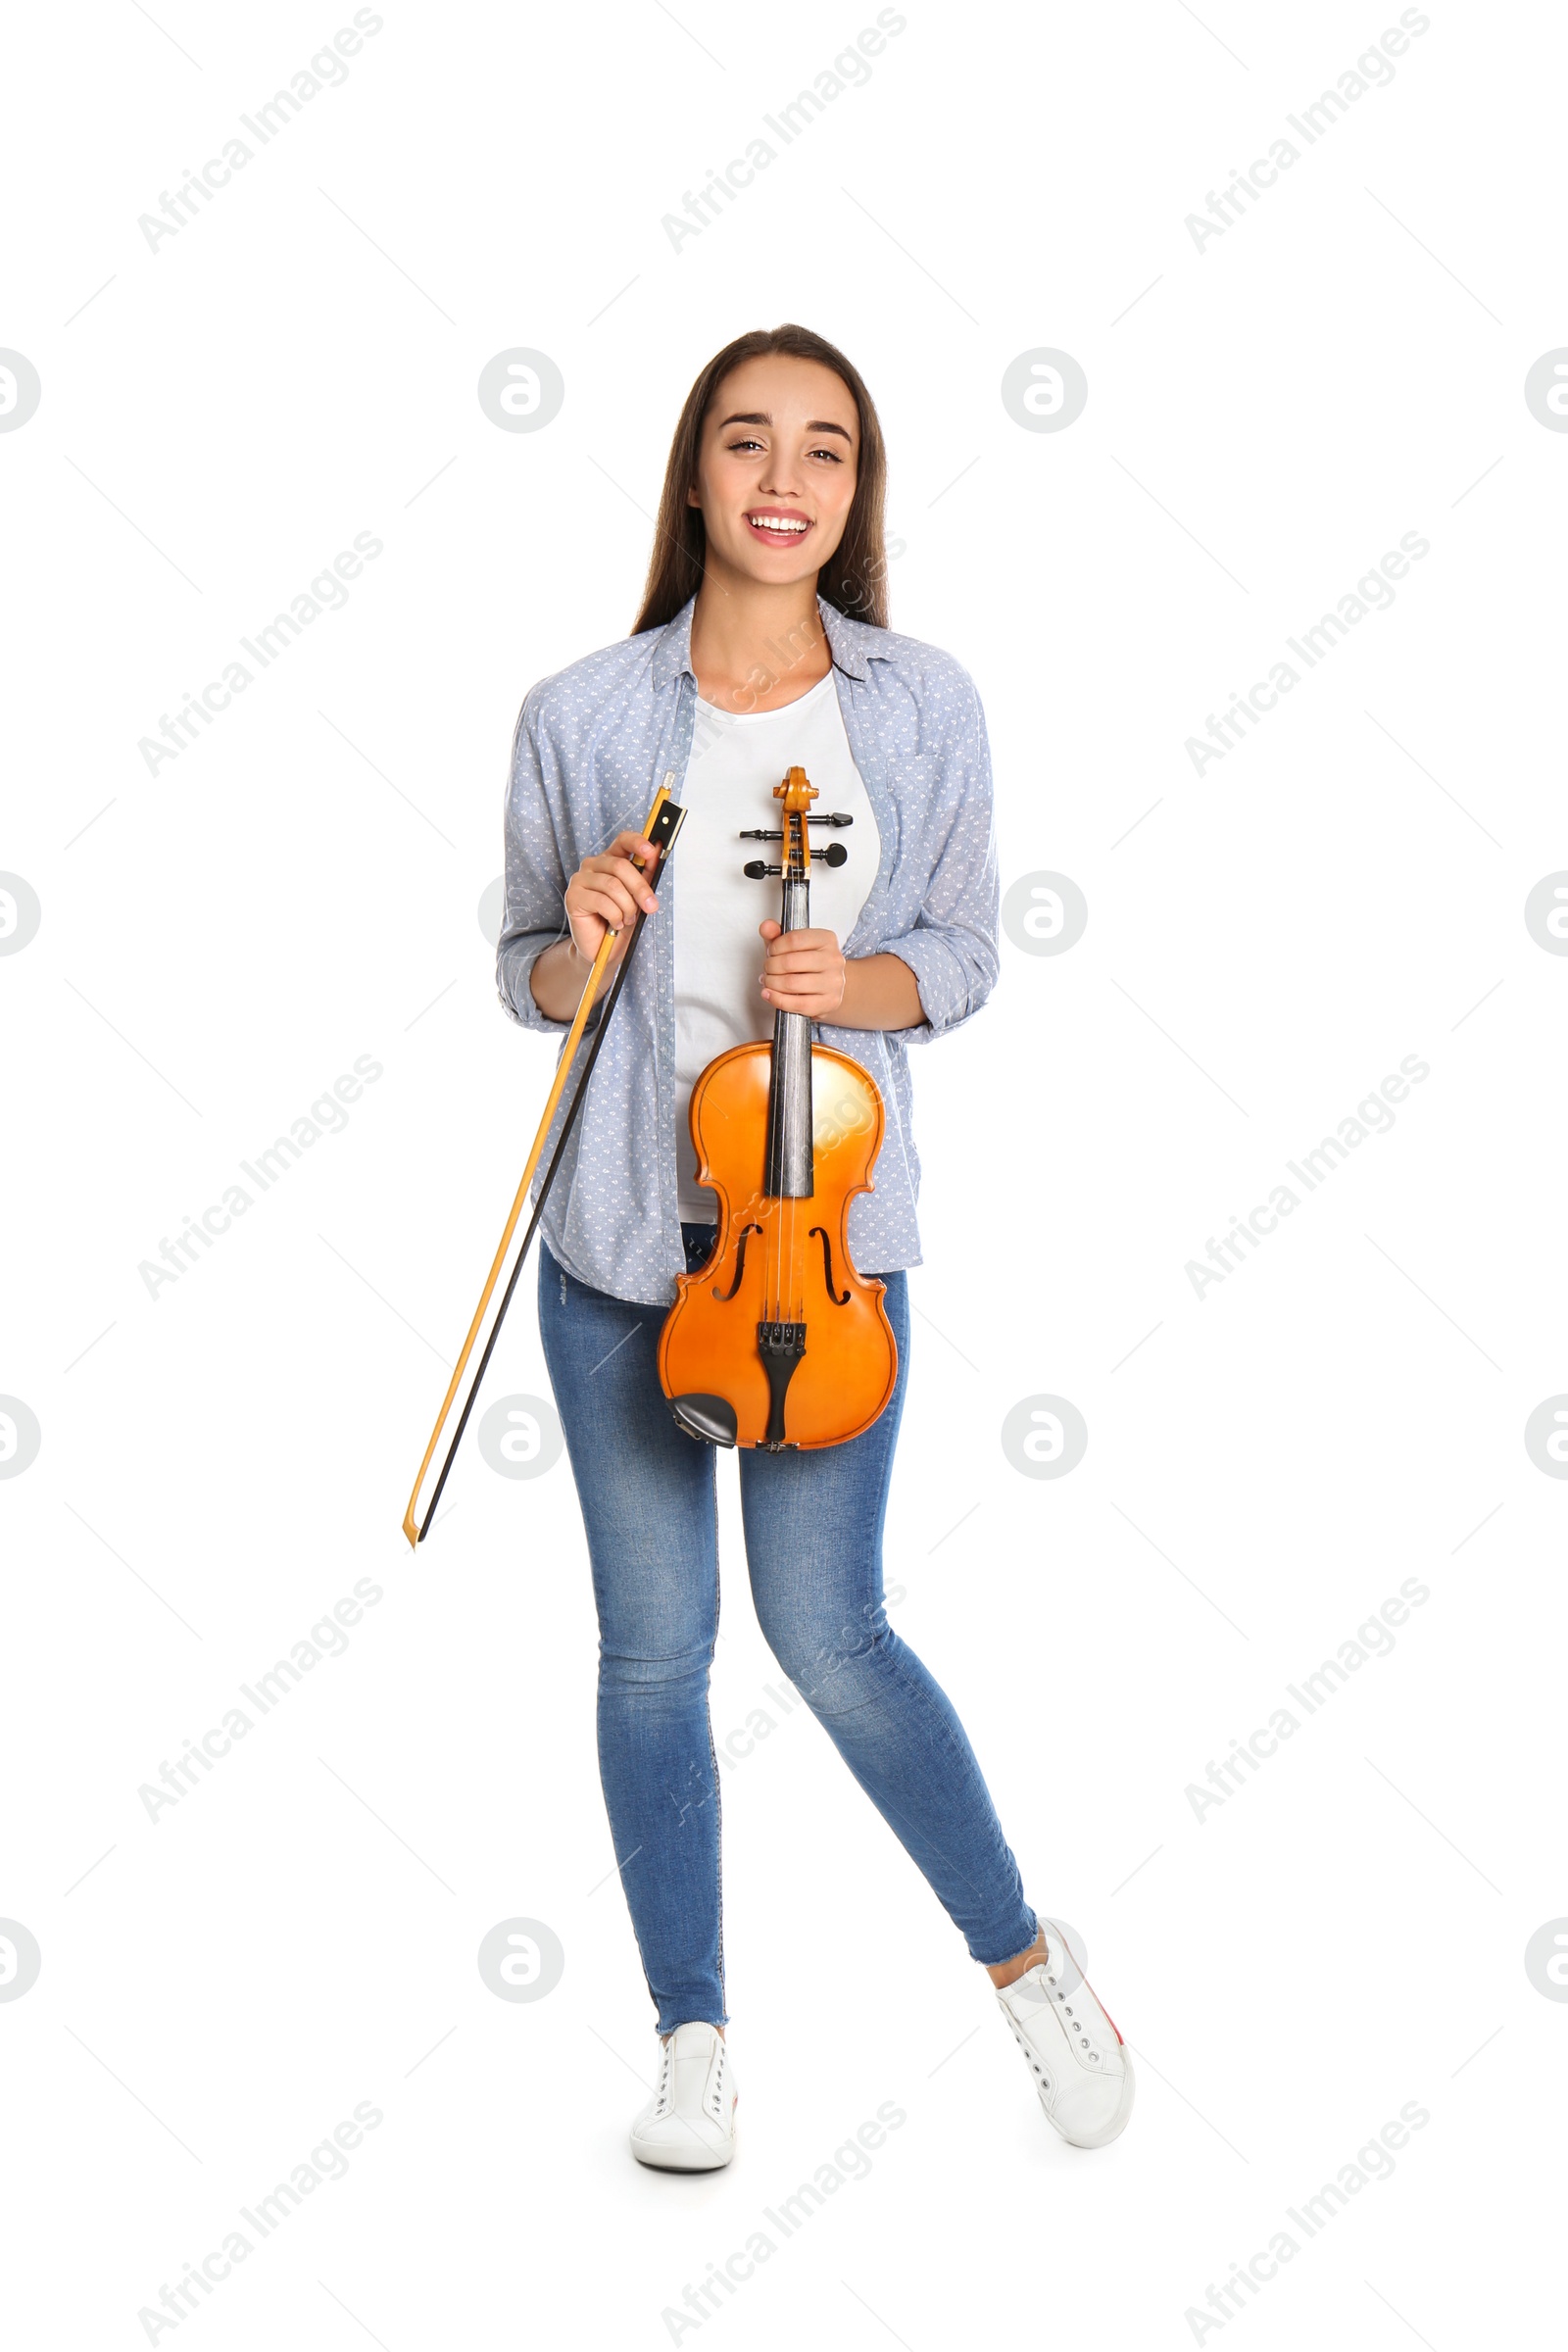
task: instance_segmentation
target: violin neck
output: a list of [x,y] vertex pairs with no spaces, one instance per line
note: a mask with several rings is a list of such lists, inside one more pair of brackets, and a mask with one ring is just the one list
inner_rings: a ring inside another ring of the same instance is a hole
[[[766,1199],[804,1199],[815,1192],[812,1150],[811,1022],[808,1016],[780,1009],[775,1010],[763,1194]],[[786,874],[783,886],[782,928],[785,933],[809,928],[808,881]]]

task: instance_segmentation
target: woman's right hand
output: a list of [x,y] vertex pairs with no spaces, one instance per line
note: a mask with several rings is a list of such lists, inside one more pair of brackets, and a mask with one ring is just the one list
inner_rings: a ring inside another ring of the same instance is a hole
[[636,855],[650,873],[660,852],[644,837],[628,829],[618,834],[606,852],[585,858],[568,882],[564,896],[569,931],[533,959],[527,983],[534,1002],[550,1020],[569,1023],[580,1005],[587,973],[609,930],[619,934],[595,992],[596,1001],[607,993],[627,952],[638,912],[656,910],[658,902],[646,876],[631,861]]
[[628,829],[618,834],[607,852],[585,858],[567,884],[564,899],[571,938],[580,956],[591,964],[609,928],[620,933],[607,969],[612,974],[625,954],[638,911],[655,912],[658,902],[645,873],[631,862],[634,856],[650,871],[660,853],[646,838]]

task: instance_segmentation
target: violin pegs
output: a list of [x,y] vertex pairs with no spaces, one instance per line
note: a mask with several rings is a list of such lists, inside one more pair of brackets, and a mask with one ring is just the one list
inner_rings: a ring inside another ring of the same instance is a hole
[[753,860],[747,862],[742,870],[747,878],[758,879],[780,875],[783,870],[781,866],[768,864],[760,860]]
[[820,854],[820,861],[831,867],[837,868],[847,861],[848,852],[843,844],[835,842],[828,845]]

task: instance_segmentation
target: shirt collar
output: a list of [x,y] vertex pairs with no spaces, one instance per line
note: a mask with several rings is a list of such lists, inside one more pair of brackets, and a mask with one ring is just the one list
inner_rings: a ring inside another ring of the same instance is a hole
[[[866,663],[872,660],[893,660],[886,631],[849,617],[818,595],[817,606],[835,666],[853,678],[863,681],[867,675]],[[690,638],[695,606],[695,595],[675,617],[664,626],[652,653],[652,683],[660,690],[686,673],[695,676],[690,664]]]

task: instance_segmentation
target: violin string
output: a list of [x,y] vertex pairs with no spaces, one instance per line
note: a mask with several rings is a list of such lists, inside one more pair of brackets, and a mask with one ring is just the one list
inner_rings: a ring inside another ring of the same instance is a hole
[[[812,1151],[812,1127],[813,1072],[810,1025],[808,1019],[803,1016],[804,1054],[806,1074],[804,1091],[806,1126],[804,1152],[811,1158],[813,1188],[814,1184],[814,1154]],[[809,924],[808,889],[809,881],[808,811],[803,808],[800,819],[803,894],[808,928]],[[806,1311],[804,1258],[792,1259],[797,1288],[794,1319],[804,1325]],[[810,1208],[809,1198],[802,1213],[806,1223],[809,1222]]]
[[[806,1069],[805,1098],[806,1134],[804,1148],[811,1162],[813,1189],[814,1185],[814,1158],[812,1129],[813,1076],[813,1052],[809,1019],[803,1016],[804,1056]],[[808,809],[803,809],[800,825],[803,876],[803,896],[808,928],[809,924],[809,861]],[[804,1255],[793,1262],[797,1287],[796,1320],[804,1325],[806,1309]],[[810,1200],[808,1196],[802,1213],[806,1225],[810,1224]],[[801,1244],[803,1254],[807,1245],[804,1238]]]
[[[780,1107],[781,1116],[780,1156],[782,1180],[787,1184],[788,1137],[784,1131],[790,1104],[790,1093],[783,1081],[788,1068],[789,1046],[789,1024],[786,1017],[777,1021],[783,1065],[781,1069]],[[793,821],[789,812],[787,791],[783,826],[783,866],[784,876],[782,917],[786,933],[790,926],[792,903],[791,897],[794,858]],[[788,1250],[787,1222],[789,1211],[787,1195],[781,1195],[778,1215],[778,1255],[776,1261],[777,1297],[776,1315],[782,1321],[784,1308],[784,1260]]]
[[[779,1268],[778,1319],[782,1322],[788,1313],[788,1262],[792,1246],[793,1200],[787,1196],[783,1212]],[[792,929],[794,905],[793,888],[795,858],[794,819],[789,815],[787,800],[784,826],[785,848],[785,922]],[[794,1106],[794,1089],[784,1095],[783,1107],[787,1119]],[[785,1036],[786,1071],[789,1067],[793,1040]],[[787,1034],[793,1026],[786,1015],[780,1026]],[[790,1152],[785,1152],[786,1181]],[[793,1137],[786,1137],[786,1146],[793,1146]]]
[[[789,1247],[787,1263],[789,1288],[786,1315],[793,1320],[795,1298],[797,1200],[792,1191],[789,1215]],[[793,821],[791,840],[792,881],[804,881],[802,843],[806,828],[804,815],[798,808]],[[800,1016],[796,1015],[794,1044],[797,1072],[793,1107],[799,1122],[802,1088],[799,1082],[801,1052]],[[792,908],[792,928],[799,928],[800,895],[796,892]],[[798,1133],[794,1140],[795,1158],[799,1161],[802,1151],[802,1140]]]
[[[804,1068],[804,1077],[798,1106],[807,1122],[807,1131],[800,1144],[801,1157],[805,1157],[809,1149],[809,1109],[811,1091],[810,1038],[806,1016],[800,1018],[800,1053]],[[792,1205],[792,1241],[790,1264],[792,1281],[791,1319],[798,1323],[804,1320],[803,1270],[797,1253],[799,1247],[798,1231],[799,1205]],[[808,927],[809,915],[808,901],[808,814],[804,804],[797,816],[797,848],[800,861],[801,908]]]
[[[777,1023],[782,1059],[780,1095],[780,1171],[783,1183],[788,1184],[789,1136],[786,1129],[792,1097],[786,1081],[790,1049],[788,1018],[780,1018]],[[782,918],[786,934],[791,926],[794,855],[793,824],[786,792],[783,825],[783,896]],[[788,1231],[789,1203],[787,1193],[781,1195],[778,1215],[778,1252],[776,1260],[777,1301],[775,1311],[778,1321],[783,1319],[785,1297],[785,1261],[789,1247]]]

